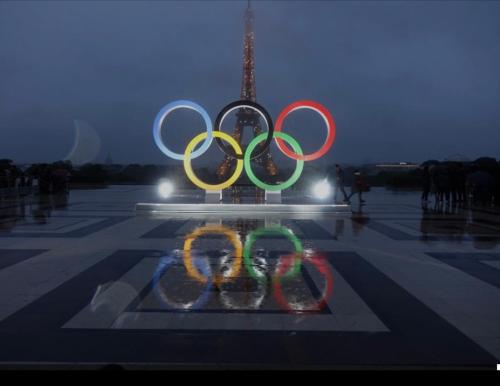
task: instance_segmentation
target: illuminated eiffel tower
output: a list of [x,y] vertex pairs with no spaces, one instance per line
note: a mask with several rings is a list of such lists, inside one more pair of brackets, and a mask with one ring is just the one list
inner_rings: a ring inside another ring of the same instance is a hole
[[[255,68],[254,53],[254,39],[253,24],[254,16],[249,0],[248,5],[244,15],[245,25],[244,50],[243,61],[243,72],[240,99],[256,102]],[[242,108],[236,114],[237,119],[232,136],[241,144],[243,129],[246,127],[252,127],[254,136],[259,135],[262,131],[259,119],[259,115],[255,110]],[[252,161],[264,168],[265,171],[268,176],[277,177],[278,173],[278,169],[274,162],[268,148],[268,150]],[[236,163],[235,159],[226,155],[217,170],[217,177],[221,180],[226,179],[230,172],[234,170]]]

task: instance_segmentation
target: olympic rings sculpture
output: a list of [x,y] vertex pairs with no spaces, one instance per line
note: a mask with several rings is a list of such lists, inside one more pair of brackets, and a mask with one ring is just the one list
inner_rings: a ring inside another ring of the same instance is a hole
[[[167,104],[158,112],[153,125],[153,138],[159,149],[167,156],[175,160],[183,161],[184,170],[189,180],[196,186],[205,190],[221,190],[229,187],[237,181],[244,169],[250,180],[258,187],[264,190],[277,191],[284,190],[294,185],[299,179],[304,167],[304,162],[315,160],[325,155],[333,145],[336,134],[336,127],[334,119],[325,106],[313,101],[303,100],[292,103],[283,109],[279,115],[275,127],[270,115],[265,108],[255,102],[243,100],[234,101],[223,108],[217,116],[214,127],[206,110],[197,103],[187,100],[178,100]],[[323,118],[327,131],[326,139],[318,150],[309,154],[304,154],[300,145],[292,136],[283,132],[284,120],[292,113],[302,109],[308,109],[317,113]],[[204,121],[206,128],[206,132],[196,135],[188,144],[183,154],[177,153],[166,146],[162,138],[162,126],[167,117],[174,111],[180,109],[190,109],[200,114]],[[227,180],[217,184],[209,184],[202,181],[196,176],[191,166],[191,160],[200,156],[208,150],[212,143],[214,138],[220,150],[228,156],[236,159],[236,167],[234,173]],[[297,162],[293,175],[286,181],[280,184],[272,185],[259,180],[252,171],[251,160],[258,158],[268,149],[274,139],[281,153]],[[256,111],[267,124],[267,133],[263,133],[252,139],[244,151],[236,140],[228,134],[221,131],[222,122],[232,112],[239,109]],[[223,141],[227,142],[229,146],[225,145]]]

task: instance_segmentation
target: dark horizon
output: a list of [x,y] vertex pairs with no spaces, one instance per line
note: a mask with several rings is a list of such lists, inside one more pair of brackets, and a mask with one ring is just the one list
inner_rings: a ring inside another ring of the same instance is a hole
[[[394,2],[254,1],[257,99],[275,118],[281,109],[297,99],[315,99],[330,109],[337,123],[337,139],[328,156],[316,162],[321,166],[337,162],[352,164],[442,159],[459,154],[472,160],[481,156],[500,157],[498,153],[500,113],[497,104],[497,91],[500,85],[500,50],[498,46],[500,3],[486,2]],[[116,164],[173,164],[153,144],[151,129],[155,115],[163,105],[175,99],[192,99],[204,106],[213,120],[224,105],[239,98],[243,44],[243,15],[247,1],[133,2],[105,1],[94,2],[28,1],[19,2],[3,1],[0,5],[0,48],[3,59],[0,63],[0,126],[3,135],[0,144],[0,158],[11,158],[17,163],[50,162],[65,158],[71,152],[75,138],[75,119],[89,142],[78,151],[88,154],[97,149],[94,162],[103,163],[109,152]],[[321,121],[312,114],[304,113],[290,119],[288,131],[300,141],[306,151],[315,150],[323,140]],[[173,119],[166,138],[180,151],[197,130],[198,117],[182,113]],[[217,149],[212,149],[200,163],[223,158]],[[307,124],[311,134],[322,137],[316,141],[303,128]]]

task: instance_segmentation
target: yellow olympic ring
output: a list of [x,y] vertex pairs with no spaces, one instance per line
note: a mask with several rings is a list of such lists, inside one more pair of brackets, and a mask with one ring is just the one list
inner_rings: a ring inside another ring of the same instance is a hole
[[242,264],[242,243],[237,233],[226,227],[218,225],[209,225],[198,228],[190,234],[186,236],[184,247],[183,261],[187,271],[190,276],[202,283],[207,283],[208,279],[199,272],[194,265],[191,256],[191,250],[193,242],[199,237],[206,234],[221,234],[227,237],[232,244],[234,249],[234,261],[228,275],[223,275],[217,274],[214,278],[214,283],[219,284],[230,280],[239,275]]
[[[186,174],[192,183],[202,189],[209,190],[221,190],[230,187],[238,179],[242,172],[244,164],[243,159],[237,159],[236,168],[234,173],[227,181],[217,184],[208,184],[200,180],[194,173],[191,166],[191,154],[196,146],[202,141],[207,138],[208,134],[207,131],[196,136],[190,141],[185,150],[183,163]],[[217,131],[212,133],[214,137],[223,139],[232,146],[236,154],[241,155],[243,154],[240,146],[236,140],[225,132]]]

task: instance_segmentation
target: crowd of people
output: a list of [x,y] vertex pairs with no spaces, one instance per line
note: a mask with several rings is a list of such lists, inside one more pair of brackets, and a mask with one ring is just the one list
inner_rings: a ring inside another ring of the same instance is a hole
[[[483,157],[472,162],[442,161],[433,160],[424,162],[419,169],[409,174],[412,178],[416,177],[421,179],[422,192],[421,196],[422,204],[427,206],[434,198],[435,204],[455,206],[468,204],[485,206],[500,205],[500,162],[493,158]],[[340,165],[335,164],[335,201],[338,203],[351,204],[352,197],[357,196],[357,201],[360,205],[364,205],[363,193],[371,190],[365,178],[359,170],[354,170],[353,175],[346,176],[344,171]],[[350,192],[345,191],[350,187]]]
[[498,205],[500,202],[500,165],[495,159],[489,158],[481,158],[473,162],[468,163],[453,161],[446,161],[442,162],[434,161],[430,161],[422,165],[422,191],[421,200],[424,205],[431,201],[433,195],[436,203],[444,203],[447,205],[454,205],[471,203],[477,205]]
[[13,193],[18,194],[30,194],[36,187],[39,194],[55,194],[68,192],[68,184],[71,173],[69,165],[64,162],[57,162],[50,164],[34,164],[24,170],[13,164],[11,160],[5,159],[0,160],[0,191],[5,195]]

